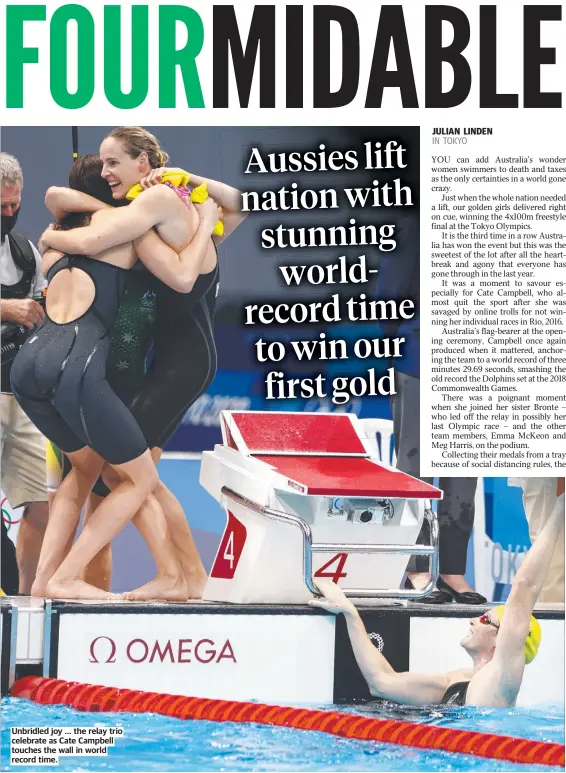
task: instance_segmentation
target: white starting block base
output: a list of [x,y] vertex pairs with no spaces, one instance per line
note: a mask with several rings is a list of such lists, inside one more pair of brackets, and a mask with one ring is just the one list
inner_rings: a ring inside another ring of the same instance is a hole
[[[157,604],[123,602],[105,603],[53,602],[44,609],[41,600],[3,598],[0,604],[2,615],[2,657],[0,667],[3,695],[15,677],[29,672],[81,682],[191,696],[283,704],[329,704],[371,697],[354,659],[343,618],[303,605]],[[469,666],[469,657],[458,644],[468,631],[468,620],[483,613],[488,607],[468,607],[454,604],[435,607],[410,602],[401,606],[363,602],[357,604],[370,637],[396,670],[436,672]],[[535,611],[543,629],[540,655],[527,667],[518,703],[521,707],[564,703],[564,609],[540,604]]]
[[[441,490],[379,462],[373,455],[374,447],[353,414],[221,411],[222,444],[202,454],[200,483],[226,510],[227,522],[202,598],[208,601],[240,603],[272,603],[303,604],[317,595],[316,578],[331,578],[351,596],[372,597],[405,597],[419,593],[399,588],[411,555],[430,555],[431,579],[425,593],[435,586],[437,567],[437,526],[430,500],[442,498]],[[425,516],[431,524],[431,546],[415,545]]]

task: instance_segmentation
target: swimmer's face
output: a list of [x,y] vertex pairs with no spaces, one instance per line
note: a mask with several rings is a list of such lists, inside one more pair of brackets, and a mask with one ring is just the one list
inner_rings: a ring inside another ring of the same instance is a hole
[[124,199],[130,188],[141,181],[151,170],[146,153],[142,152],[138,157],[133,158],[128,154],[122,141],[114,138],[106,138],[100,146],[100,155],[103,165],[101,175],[110,185],[114,199]]
[[470,628],[466,637],[461,641],[461,645],[469,652],[482,653],[491,651],[495,648],[497,635],[499,630],[499,621],[497,613],[493,610],[490,611],[478,617],[474,618],[470,621]]

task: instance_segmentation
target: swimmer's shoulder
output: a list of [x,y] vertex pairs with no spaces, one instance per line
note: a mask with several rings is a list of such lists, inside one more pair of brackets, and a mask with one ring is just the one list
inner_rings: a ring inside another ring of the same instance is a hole
[[61,252],[51,248],[46,250],[42,256],[41,271],[44,277],[48,277],[47,276],[50,270],[65,254]]

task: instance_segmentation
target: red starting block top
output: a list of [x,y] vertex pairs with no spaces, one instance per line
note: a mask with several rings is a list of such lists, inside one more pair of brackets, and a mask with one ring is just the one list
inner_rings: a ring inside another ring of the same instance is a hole
[[356,457],[279,456],[259,455],[255,458],[271,466],[280,474],[304,485],[308,490],[308,494],[317,495],[419,499],[440,499],[443,495],[439,489],[399,471],[388,469],[368,459]]
[[281,412],[221,412],[227,445],[268,465],[281,475],[303,486],[310,495],[419,499],[441,499],[443,494],[440,490],[402,472],[378,464],[372,460],[363,440],[364,435],[357,423],[357,417],[347,414],[294,413]]
[[264,452],[309,453],[359,454],[367,455],[367,451],[357,432],[349,414],[320,414],[273,412],[230,412],[230,416],[247,448],[248,453]]

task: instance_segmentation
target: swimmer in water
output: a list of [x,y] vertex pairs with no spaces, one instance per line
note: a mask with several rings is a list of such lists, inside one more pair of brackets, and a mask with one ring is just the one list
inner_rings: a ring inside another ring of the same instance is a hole
[[408,705],[426,705],[435,704],[489,706],[503,708],[515,705],[522,681],[525,665],[531,662],[537,654],[541,639],[541,629],[532,612],[545,579],[556,543],[564,538],[564,479],[558,479],[556,506],[534,544],[528,552],[514,579],[506,604],[492,608],[482,615],[471,620],[469,633],[460,643],[472,659],[472,666],[445,673],[436,674],[396,672],[370,641],[358,612],[339,587],[330,581],[316,581],[324,598],[311,600],[310,604],[327,610],[335,614],[344,614],[354,655],[372,696]]

